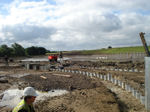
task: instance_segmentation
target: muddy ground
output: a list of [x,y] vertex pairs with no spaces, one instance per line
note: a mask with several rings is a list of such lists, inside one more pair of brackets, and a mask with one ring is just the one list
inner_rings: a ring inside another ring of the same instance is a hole
[[[145,112],[144,108],[139,102],[137,106],[135,105],[137,102],[132,96],[127,99],[124,99],[123,96],[128,98],[129,94],[124,93],[123,91],[121,95],[114,91],[112,92],[111,90],[107,88],[108,84],[102,82],[102,80],[95,78],[91,78],[79,75],[80,74],[64,73],[48,71],[42,71],[26,70],[23,65],[22,63],[17,60],[17,61],[10,63],[10,67],[6,67],[5,68],[4,63],[0,63],[0,93],[10,88],[16,88],[23,89],[27,86],[32,86],[36,89],[42,91],[48,91],[56,89],[64,89],[69,91],[69,93],[61,96],[52,97],[47,98],[47,100],[38,102],[35,106],[37,112]],[[108,73],[108,71],[103,70],[98,70],[82,69],[78,66],[93,66],[97,67],[101,66],[110,67],[135,67],[141,69],[145,68],[143,63],[129,63],[131,62],[123,63],[116,63],[112,62],[108,63],[83,61],[73,61],[69,62],[70,66],[68,69],[72,69],[79,70],[94,72],[103,73]],[[144,81],[144,73],[130,73],[109,71],[109,72],[119,76],[117,77],[123,80],[126,80],[133,85],[142,91],[143,91],[144,85],[143,87]],[[4,107],[0,107],[0,112],[5,112],[10,111],[10,108]],[[132,102],[128,102],[129,98],[133,101]],[[0,96],[1,100],[2,96]],[[140,105],[140,109],[138,108]]]
[[115,98],[113,94],[107,89],[102,85],[101,86],[101,87],[90,89],[74,90],[76,91],[70,92],[70,93],[63,96],[56,97],[48,99],[46,102],[39,102],[39,106],[40,105],[42,104],[44,106],[40,106],[38,110],[37,108],[37,112],[120,112],[119,107]]
[[87,72],[91,72],[105,75],[109,74],[107,73],[112,74],[112,76],[116,77],[116,79],[120,80],[127,83],[133,87],[137,90],[140,91],[144,96],[145,91],[144,93],[145,85],[145,73],[129,72],[112,71],[100,70],[94,69],[82,68],[76,66],[71,68],[67,68],[65,69],[74,70],[78,70]]
[[[145,74],[144,72],[140,73],[142,72],[130,72],[114,71],[107,71],[104,69],[105,70],[95,69],[90,69],[87,67],[97,67],[114,68],[122,68],[120,69],[134,68],[144,71],[144,63],[142,62],[136,62],[134,63],[129,61],[125,62],[104,62],[106,63],[102,62],[94,62],[86,61],[84,62],[80,61],[76,61],[71,63],[71,67],[66,67],[66,69],[72,70],[76,70],[88,72],[93,72],[106,75],[107,73],[111,74],[119,80],[121,80],[127,83],[133,87],[137,90],[141,92],[144,96],[145,92],[144,93],[145,85]],[[83,68],[80,67],[82,66]]]
[[78,66],[93,67],[101,67],[116,68],[124,68],[122,69],[127,68],[136,68],[140,70],[143,70],[144,68],[144,62],[137,62],[139,61],[134,62],[130,61],[120,61],[116,62],[112,61],[95,61],[97,62],[91,61],[83,61],[85,62],[81,61],[73,61],[69,64],[72,66]]
[[[43,74],[39,74],[29,75],[21,78],[22,82],[23,81],[22,85],[24,86],[23,88],[27,86],[28,85],[33,87],[37,89],[37,90],[48,91],[55,89],[63,89],[71,91],[74,90],[79,89],[77,90],[86,89],[90,89],[94,88],[99,87],[102,83],[94,81],[90,78],[85,76],[80,75],[76,75],[68,74],[65,75],[61,73],[47,73]],[[46,79],[41,78],[41,77],[45,77]]]
[[[10,86],[15,84],[17,88],[18,85],[18,88],[22,89],[27,86],[32,86],[38,90],[43,91],[47,91],[55,89],[65,89],[71,92],[63,96],[53,97],[55,98],[49,98],[45,101],[40,102],[34,106],[36,106],[36,108],[37,112],[80,112],[78,111],[85,112],[97,112],[101,111],[106,112],[120,112],[119,107],[117,103],[117,101],[113,93],[108,89],[98,80],[88,78],[84,76],[68,74],[54,73],[48,73],[48,72],[45,74],[37,73],[25,76],[19,78],[15,77],[14,79],[13,74],[9,74],[5,75],[5,77],[8,81],[8,83],[1,83],[1,87],[5,86],[8,84],[8,88],[0,88],[4,90],[12,87]],[[10,109],[5,107],[4,108],[0,108],[2,112],[10,111]],[[47,78],[48,79],[44,79],[39,76],[43,76]]]

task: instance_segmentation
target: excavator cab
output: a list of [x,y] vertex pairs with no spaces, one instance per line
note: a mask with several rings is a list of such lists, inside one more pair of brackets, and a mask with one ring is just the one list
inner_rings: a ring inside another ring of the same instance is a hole
[[[49,55],[48,58],[50,66],[50,68],[55,68],[53,69],[58,68],[63,69],[64,67],[63,66],[62,55],[60,58],[60,54],[56,53]],[[58,62],[58,58],[59,56],[59,60]]]
[[50,55],[49,57],[48,55],[49,62],[57,62],[58,58],[58,56],[56,55]]

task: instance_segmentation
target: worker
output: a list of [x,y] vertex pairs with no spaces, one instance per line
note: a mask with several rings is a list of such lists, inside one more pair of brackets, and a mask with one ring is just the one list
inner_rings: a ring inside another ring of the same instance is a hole
[[14,108],[12,112],[35,112],[34,107],[33,109],[33,104],[35,100],[36,97],[38,96],[34,88],[32,87],[26,87],[24,90],[23,95],[24,99]]
[[63,62],[63,54],[61,50],[59,53],[59,58],[61,65]]
[[59,58],[63,58],[63,55],[62,51],[60,51],[59,56]]
[[8,61],[8,56],[6,54],[4,57],[6,67],[7,66],[9,66]]
[[53,57],[55,62],[57,62],[58,57],[55,53]]

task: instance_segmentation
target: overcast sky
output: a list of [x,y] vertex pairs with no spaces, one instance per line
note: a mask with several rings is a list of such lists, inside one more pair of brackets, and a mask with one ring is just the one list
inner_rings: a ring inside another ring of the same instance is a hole
[[146,37],[150,45],[149,36],[150,38],[150,9],[149,0],[0,0],[0,45],[5,44],[10,45],[16,42],[20,44],[25,47],[34,46],[41,46],[45,47],[50,50],[61,50],[94,49],[105,48],[111,45],[112,47],[127,46],[133,46],[142,45],[139,36],[139,32],[146,32]]

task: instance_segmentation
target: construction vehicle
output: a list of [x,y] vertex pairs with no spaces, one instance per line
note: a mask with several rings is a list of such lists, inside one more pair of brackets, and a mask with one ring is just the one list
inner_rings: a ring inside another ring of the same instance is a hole
[[141,40],[143,44],[145,51],[145,52],[148,58],[149,56],[150,58],[150,53],[146,42],[145,37],[144,38],[145,33],[141,32],[139,34],[141,38]]
[[57,62],[58,56],[56,55],[50,55],[49,57],[48,55],[49,62]]
[[[49,64],[50,64],[50,68],[58,68],[63,69],[64,68],[63,65],[63,61],[62,57],[63,59],[62,55],[62,51],[60,54],[56,53],[51,54],[48,56]],[[58,62],[58,58],[59,56],[59,60]],[[60,55],[61,53],[61,57]]]

